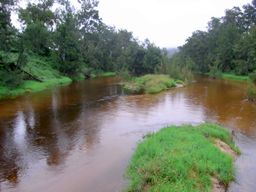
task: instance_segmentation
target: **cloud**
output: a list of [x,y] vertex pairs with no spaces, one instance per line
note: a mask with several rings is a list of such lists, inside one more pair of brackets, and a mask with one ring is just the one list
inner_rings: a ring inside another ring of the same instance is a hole
[[107,24],[113,25],[119,28],[123,28],[133,32],[135,36],[141,40],[148,38],[156,44],[162,47],[175,47],[184,44],[185,40],[196,30],[205,30],[208,22],[211,17],[222,17],[225,13],[225,9],[229,9],[235,6],[240,6],[251,2],[251,0],[192,0],[128,0],[100,0],[99,9],[100,15]]

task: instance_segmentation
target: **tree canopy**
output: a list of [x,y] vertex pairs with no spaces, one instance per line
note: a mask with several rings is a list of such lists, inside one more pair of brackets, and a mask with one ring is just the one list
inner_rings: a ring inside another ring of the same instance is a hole
[[[131,32],[123,29],[119,30],[105,24],[100,17],[97,7],[99,2],[96,0],[78,0],[79,5],[74,6],[70,0],[41,0],[30,2],[24,7],[20,7],[18,2],[11,0],[5,0],[1,2],[0,13],[0,23],[1,27],[0,40],[0,72],[9,71],[17,71],[17,68],[10,68],[9,65],[11,63],[17,66],[22,57],[22,62],[25,66],[27,59],[29,63],[30,56],[43,57],[51,61],[51,66],[63,74],[72,77],[83,74],[86,71],[94,70],[103,71],[121,71],[125,70],[134,75],[140,75],[155,72],[163,59],[166,55],[164,51],[149,41],[141,42],[136,39]],[[20,30],[15,29],[11,22],[11,12],[16,9],[22,29]],[[13,57],[11,62],[8,61],[7,57]],[[25,55],[28,56],[26,61]]]
[[206,73],[214,69],[224,72],[231,72],[240,75],[246,75],[256,70],[256,2],[255,0],[250,4],[246,4],[241,8],[235,7],[226,11],[225,16],[218,18],[213,17],[208,24],[208,31],[195,31],[192,36],[187,39],[185,45],[181,46],[179,54],[186,58],[190,59],[194,62],[196,71]]

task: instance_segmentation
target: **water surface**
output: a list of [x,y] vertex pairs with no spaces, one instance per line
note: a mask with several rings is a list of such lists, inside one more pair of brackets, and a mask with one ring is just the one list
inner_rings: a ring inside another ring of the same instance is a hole
[[144,134],[172,124],[182,124],[187,123],[196,124],[207,121],[219,123],[236,131],[236,140],[244,155],[237,159],[237,181],[231,185],[230,191],[254,191],[256,176],[256,142],[256,105],[251,104],[246,101],[246,92],[247,84],[222,80],[213,80],[200,77],[197,82],[183,88],[179,88],[155,95],[146,95],[128,96],[124,95],[118,83],[121,79],[115,78],[104,78],[86,81],[33,94],[29,94],[12,100],[0,101],[0,191],[13,192],[35,192],[54,192],[58,191],[67,192],[119,192],[126,186],[127,182],[124,178],[125,169],[137,144]]

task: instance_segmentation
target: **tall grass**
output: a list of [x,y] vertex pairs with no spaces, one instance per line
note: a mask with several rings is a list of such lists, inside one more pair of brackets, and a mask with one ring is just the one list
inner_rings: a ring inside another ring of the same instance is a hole
[[23,70],[29,73],[35,77],[36,78],[42,81],[42,82],[37,81],[33,80],[24,80],[19,86],[13,87],[9,87],[5,85],[0,83],[0,99],[2,99],[8,97],[15,97],[22,94],[30,92],[36,92],[41,91],[54,86],[68,84],[72,82],[73,81],[69,78],[62,75],[56,70],[52,68],[53,64],[52,61],[42,57],[36,56],[30,56],[27,63],[23,68]]
[[228,131],[216,125],[210,124],[204,124],[194,127],[189,125],[179,126],[181,127],[173,126],[162,129],[158,133],[152,134],[139,144],[132,158],[127,171],[127,174],[130,179],[130,185],[126,191],[133,192],[153,191],[160,192],[196,192],[201,191],[208,192],[212,191],[212,185],[211,178],[216,177],[223,185],[227,186],[234,178],[234,167],[232,157],[220,151],[212,142],[213,138],[217,138],[225,142],[229,145],[236,151],[238,151],[234,144]]
[[229,73],[222,73],[222,76],[220,76],[224,79],[232,80],[239,81],[248,81],[249,80],[249,76],[237,75]]
[[156,75],[148,74],[150,75],[145,75],[140,77],[134,78],[124,84],[124,90],[129,93],[146,93],[153,94],[158,93],[160,92],[176,86],[177,83],[183,83],[180,81],[176,81],[168,76],[169,75]]

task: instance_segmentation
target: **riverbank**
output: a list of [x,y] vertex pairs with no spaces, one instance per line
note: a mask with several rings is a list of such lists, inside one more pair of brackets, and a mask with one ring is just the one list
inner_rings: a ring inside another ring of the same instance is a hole
[[[231,134],[226,130],[218,125],[208,124],[204,124],[197,126],[185,125],[180,127],[174,126],[162,129],[158,133],[150,134],[138,146],[128,168],[127,174],[130,180],[130,185],[127,191],[131,192],[136,191],[168,191],[170,188],[173,191],[210,191],[214,191],[214,189],[219,187],[225,190],[233,179],[234,181],[234,155],[239,153],[239,149],[235,145],[232,140]],[[231,154],[227,154],[226,152],[231,152]]]
[[24,81],[21,85],[15,88],[3,86],[0,86],[0,99],[13,98],[18,96],[23,95],[27,93],[36,92],[42,91],[55,86],[67,85],[71,83],[72,81],[70,78],[66,77],[60,77],[62,78],[50,79],[43,82],[39,82],[31,80]]
[[[50,79],[44,78],[45,79],[41,82],[32,80],[25,80],[20,86],[16,87],[9,87],[1,85],[0,86],[0,100],[2,99],[11,98],[15,98],[15,97],[23,95],[27,93],[37,92],[45,90],[53,87],[58,86],[68,85],[74,81],[70,78],[59,74],[55,77],[49,78]],[[96,75],[91,78],[106,77],[112,77],[116,76],[116,73],[114,72],[101,72],[103,73],[94,74]],[[83,80],[85,79],[83,76],[82,78],[78,78],[77,81]]]
[[[72,83],[72,79],[63,75],[57,70],[52,68],[53,64],[54,63],[50,60],[46,58],[32,55],[33,56],[29,56],[28,61],[24,67],[22,68],[24,72],[26,72],[27,73],[23,75],[25,80],[21,80],[23,81],[21,83],[20,81],[18,86],[8,86],[5,84],[0,82],[0,99],[13,98],[27,93],[34,92],[38,92],[55,86],[66,85]],[[29,73],[29,77],[25,77],[28,75]]]
[[[22,68],[26,73],[30,75],[29,80],[24,80],[17,86],[8,86],[0,81],[0,100],[10,98],[14,98],[28,93],[41,91],[57,86],[67,85],[75,81],[85,80],[85,75],[81,74],[71,78],[63,75],[57,70],[53,68],[54,64],[52,60],[42,57],[33,55],[28,57],[28,61],[24,67]],[[116,72],[106,72],[100,71],[98,72],[93,72],[92,77],[90,78],[105,77],[109,77],[116,76]],[[16,58],[18,54],[13,54],[12,57]]]
[[224,79],[230,80],[241,81],[248,81],[250,79],[249,76],[235,75],[236,74],[226,73],[222,73],[222,76],[220,76]]
[[167,75],[157,75],[149,74],[143,76],[134,78],[127,82],[125,82],[123,86],[125,91],[128,93],[133,94],[140,94],[144,93],[151,94],[155,94],[160,92],[171,88],[179,85],[183,85],[184,84],[183,82],[179,80],[175,80],[171,78]]

